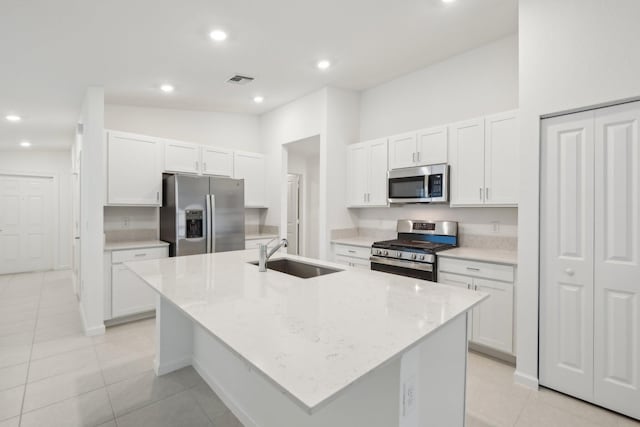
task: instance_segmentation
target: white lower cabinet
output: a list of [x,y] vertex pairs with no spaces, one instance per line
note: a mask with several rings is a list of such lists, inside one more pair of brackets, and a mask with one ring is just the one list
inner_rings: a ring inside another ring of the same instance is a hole
[[438,282],[451,285],[488,293],[490,297],[474,308],[469,320],[469,341],[511,355],[515,354],[514,347],[514,284],[515,270],[513,266],[457,259],[438,258]]
[[129,261],[155,259],[168,257],[168,247],[119,250],[113,250],[105,255],[105,272],[110,271],[105,276],[105,320],[113,319],[148,312],[155,309],[155,292],[122,263]]
[[360,268],[370,270],[371,266],[369,258],[370,256],[370,247],[365,247],[340,244],[334,244],[334,262],[351,267]]

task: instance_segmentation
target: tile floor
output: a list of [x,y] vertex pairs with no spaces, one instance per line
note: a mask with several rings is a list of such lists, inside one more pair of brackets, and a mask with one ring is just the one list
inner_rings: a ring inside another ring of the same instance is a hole
[[[238,421],[193,369],[187,368],[159,378],[152,373],[154,320],[148,320],[110,328],[105,335],[91,338],[83,335],[69,271],[0,276],[0,427],[31,426],[99,426],[103,427],[154,426],[179,426],[242,427]],[[476,354],[469,354],[469,368],[467,422],[468,427],[485,426],[528,426],[561,427],[580,426],[640,427],[640,423],[599,408],[548,390],[533,391],[514,385],[512,380],[513,368]]]

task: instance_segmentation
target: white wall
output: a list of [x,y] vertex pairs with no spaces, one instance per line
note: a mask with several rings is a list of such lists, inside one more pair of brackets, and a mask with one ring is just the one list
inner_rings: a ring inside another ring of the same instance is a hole
[[262,152],[259,131],[259,119],[257,115],[169,109],[130,106],[107,104],[105,108],[105,128],[110,129],[161,137],[246,151]]
[[58,221],[54,225],[53,234],[55,247],[53,257],[54,268],[59,269],[71,268],[72,219],[71,190],[71,159],[69,150],[61,151],[40,151],[24,150],[18,151],[0,151],[0,173],[15,173],[24,174],[33,173],[54,176],[57,184],[54,195]]
[[360,105],[360,137],[363,141],[436,125],[444,124],[484,115],[518,108],[518,42],[516,34],[475,49],[365,91],[361,94]]
[[521,185],[519,219],[518,312],[518,339],[516,380],[535,386],[538,378],[538,306],[539,196],[540,139],[539,130],[541,115],[632,97],[640,96],[640,57],[638,53],[640,2],[636,0],[617,0],[613,2],[598,0],[519,0],[519,15],[521,159]]
[[159,221],[159,209],[154,207],[140,207],[118,206],[106,206],[104,209],[104,232],[119,230],[156,230],[158,233]]

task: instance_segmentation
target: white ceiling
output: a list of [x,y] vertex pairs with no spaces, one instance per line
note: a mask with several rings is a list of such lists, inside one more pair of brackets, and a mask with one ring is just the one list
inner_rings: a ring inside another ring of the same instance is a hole
[[[440,0],[184,0],[108,0],[3,0],[0,12],[0,51],[3,55],[0,70],[0,148],[13,149],[22,138],[32,141],[35,147],[64,147],[70,144],[82,97],[88,85],[104,85],[107,103],[186,109],[252,113],[259,114],[327,85],[358,90],[365,89],[517,31],[517,0],[458,0],[452,4],[445,4]],[[256,81],[246,86],[232,86],[223,82],[234,73],[243,73],[256,77]],[[227,41],[218,45],[207,37],[212,28],[223,28],[230,34]],[[333,64],[330,70],[321,72],[314,67],[319,58],[329,58]],[[177,88],[171,96],[161,93],[157,86],[168,81]],[[10,113],[21,114],[23,121],[17,124],[8,123],[3,117]],[[251,101],[255,94],[262,94],[266,101],[259,106]]]

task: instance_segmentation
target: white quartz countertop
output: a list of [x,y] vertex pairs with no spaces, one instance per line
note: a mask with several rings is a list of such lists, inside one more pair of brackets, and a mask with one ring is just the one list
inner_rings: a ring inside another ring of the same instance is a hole
[[355,236],[357,237],[340,238],[331,240],[331,243],[338,244],[363,247],[371,247],[374,242],[378,240],[384,240],[382,239],[376,239],[373,237]]
[[123,250],[132,249],[151,248],[169,246],[169,243],[164,241],[158,240],[146,240],[142,241],[133,241],[113,242],[109,242],[104,244],[104,251]]
[[386,273],[347,268],[339,265],[288,255],[283,257],[339,268],[345,271],[308,279],[303,279],[270,270],[261,274],[257,266],[247,263],[258,259],[256,250],[249,250],[132,262],[125,264],[158,292],[231,349],[310,413],[336,397],[340,392],[376,368],[398,356],[456,317],[473,307],[488,296],[483,293]]
[[454,258],[497,263],[515,265],[517,265],[517,251],[492,249],[469,248],[459,247],[460,248],[449,249],[437,253],[437,257],[450,258]]
[[252,240],[267,239],[271,239],[276,238],[279,236],[276,234],[248,234],[246,235],[245,236],[245,240]]

